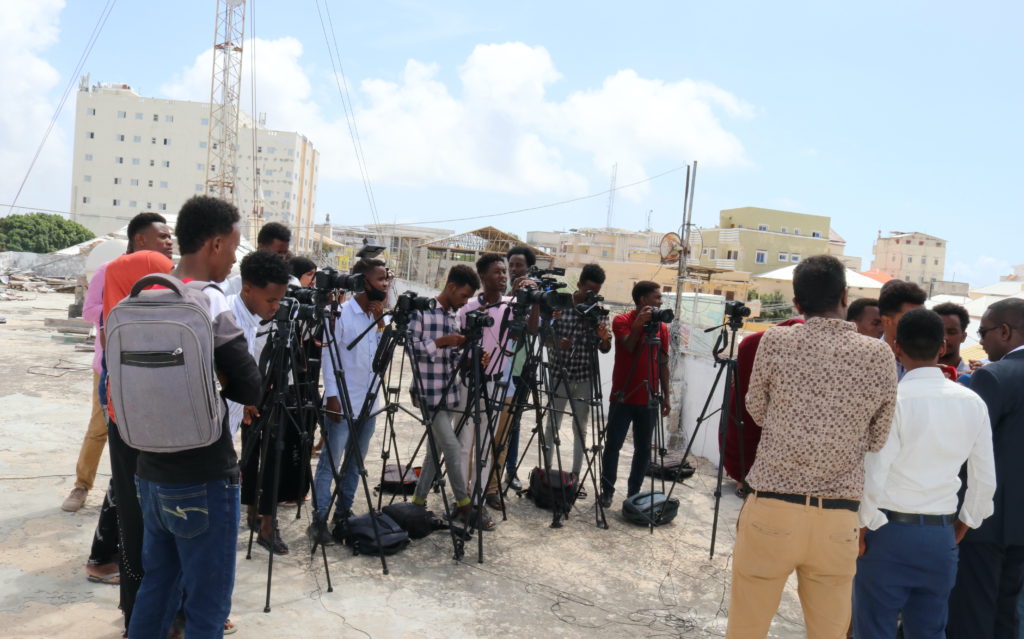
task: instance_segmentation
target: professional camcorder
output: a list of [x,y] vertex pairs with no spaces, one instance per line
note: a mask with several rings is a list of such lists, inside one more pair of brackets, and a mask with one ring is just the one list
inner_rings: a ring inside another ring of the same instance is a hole
[[574,309],[577,315],[586,318],[600,320],[608,317],[609,313],[608,309],[599,305],[604,301],[603,297],[594,293],[593,291],[587,291],[584,302],[575,305]]
[[566,287],[566,283],[558,281],[554,276],[565,276],[565,268],[557,268],[541,269],[534,266],[529,269],[527,274],[527,278],[535,282],[541,290],[548,291],[552,291]]
[[363,274],[346,274],[338,272],[336,269],[328,267],[315,272],[315,288],[322,291],[339,290],[344,290],[356,293],[362,292],[365,288],[365,279]]
[[552,312],[558,310],[569,310],[573,308],[573,299],[571,294],[567,293],[560,293],[554,290],[548,290],[528,289],[522,288],[515,291],[515,297],[514,304],[524,307],[528,307],[538,303],[543,311]]

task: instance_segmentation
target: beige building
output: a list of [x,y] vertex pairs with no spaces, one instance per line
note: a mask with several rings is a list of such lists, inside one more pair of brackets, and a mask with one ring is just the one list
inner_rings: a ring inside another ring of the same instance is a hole
[[[176,213],[185,199],[206,192],[209,116],[209,103],[141,97],[129,85],[112,83],[88,85],[84,80],[77,95],[72,183],[71,217],[99,235],[121,228],[140,211]],[[259,226],[268,221],[282,222],[293,229],[293,251],[308,252],[315,248],[312,236],[316,202],[319,156],[311,141],[300,133],[269,130],[242,112],[239,127],[235,201],[242,215],[243,233],[253,241]]]
[[695,251],[700,243],[699,255],[691,256],[688,263],[696,263],[705,267],[748,272],[756,275],[800,262],[803,257],[842,249],[843,244],[830,243],[830,217],[753,207],[721,210],[719,227],[694,232],[691,243]]
[[925,285],[933,281],[943,281],[946,247],[946,240],[918,232],[891,232],[888,237],[882,237],[880,231],[873,249],[874,257],[872,269],[883,272],[894,278]]
[[530,231],[527,235],[527,241],[532,245],[540,247],[556,257],[558,265],[567,267],[580,266],[590,263],[626,262],[631,263],[658,264],[660,260],[659,243],[664,234],[652,231],[631,231],[615,228],[581,228],[563,232]]
[[453,230],[410,225],[392,224],[353,226],[336,226],[328,224],[316,226],[317,232],[331,237],[343,246],[338,252],[336,267],[343,271],[349,270],[356,259],[356,254],[362,246],[364,240],[386,247],[381,257],[399,278],[416,282],[423,281],[427,250],[420,248],[423,243],[453,235]]

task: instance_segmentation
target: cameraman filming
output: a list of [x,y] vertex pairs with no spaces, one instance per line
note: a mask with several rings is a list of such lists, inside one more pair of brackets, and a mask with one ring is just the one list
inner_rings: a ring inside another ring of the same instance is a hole
[[[601,493],[600,497],[602,508],[610,507],[614,493],[620,450],[632,423],[634,452],[627,487],[627,498],[639,492],[650,458],[653,429],[657,423],[658,406],[653,403],[660,390],[660,409],[662,417],[670,413],[670,402],[667,390],[669,378],[668,364],[669,332],[661,317],[662,295],[659,284],[651,281],[638,281],[631,292],[637,309],[614,318],[612,326],[616,347],[606,439],[602,460]],[[649,340],[656,336],[660,342],[656,353],[652,353],[652,344]]]
[[[546,466],[551,466],[551,444],[554,440],[554,433],[559,427],[567,404],[571,405],[574,441],[572,471],[578,478],[581,471],[586,442],[585,431],[589,416],[590,401],[594,394],[593,384],[597,373],[592,367],[593,353],[590,347],[595,344],[601,353],[608,353],[611,349],[611,336],[606,315],[595,320],[596,326],[574,310],[562,314],[552,321],[552,329],[556,339],[552,356],[556,378],[562,381],[556,386],[553,407],[545,438],[548,445],[545,451]],[[573,294],[573,307],[594,305],[606,278],[604,270],[597,264],[587,264],[581,270],[577,289]],[[594,341],[587,333],[593,329]],[[597,311],[596,306],[591,312]]]

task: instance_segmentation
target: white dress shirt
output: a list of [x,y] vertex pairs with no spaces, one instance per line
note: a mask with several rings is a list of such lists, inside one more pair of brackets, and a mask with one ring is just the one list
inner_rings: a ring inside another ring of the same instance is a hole
[[[269,326],[261,326],[261,318],[249,311],[240,295],[229,295],[227,299],[227,304],[235,318],[237,324],[244,334],[248,347],[249,352],[258,366],[262,352],[266,344]],[[233,436],[237,432],[244,416],[244,407],[240,404],[227,400],[230,431]]]
[[[361,334],[375,321],[371,314],[364,312],[354,295],[341,306],[339,316],[335,321],[334,337],[337,343],[334,353],[340,356],[340,363],[354,414],[353,418],[358,416],[370,387],[373,378],[372,363],[382,334],[375,328],[370,328],[352,350],[348,350],[348,345]],[[324,389],[324,399],[339,396],[333,362],[329,347],[325,340],[322,355],[322,366]],[[377,411],[380,399],[379,394],[371,411]]]
[[881,509],[914,514],[953,514],[956,510],[960,468],[967,461],[968,478],[965,499],[958,518],[973,529],[992,513],[996,481],[990,422],[985,402],[973,392],[947,379],[937,366],[908,371],[898,385],[896,409],[888,439],[881,452],[867,454],[865,458],[865,491],[859,510],[860,524],[874,530],[888,522]]

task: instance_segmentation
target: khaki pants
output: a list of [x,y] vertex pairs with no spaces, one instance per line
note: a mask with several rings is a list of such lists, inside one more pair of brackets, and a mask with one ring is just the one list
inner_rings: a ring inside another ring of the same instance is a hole
[[770,499],[760,499],[750,494],[741,510],[733,559],[733,575],[727,633],[727,639],[765,638],[777,610],[787,578],[795,570],[798,577],[798,591],[804,615],[808,639],[845,639],[851,616],[852,579],[855,573],[858,550],[858,514],[848,510],[833,510]]
[[80,453],[76,467],[76,481],[75,486],[90,490],[93,486],[99,462],[107,440],[107,418],[98,397],[99,374],[93,371],[91,391],[92,399],[92,412],[86,433],[81,446]]

